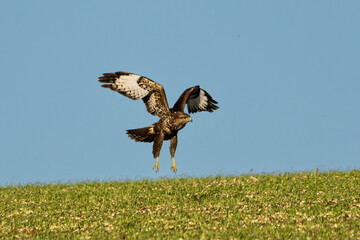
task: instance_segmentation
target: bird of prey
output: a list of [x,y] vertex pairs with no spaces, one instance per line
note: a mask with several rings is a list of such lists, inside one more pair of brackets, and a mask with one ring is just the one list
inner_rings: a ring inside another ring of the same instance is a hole
[[147,127],[135,129],[127,130],[128,136],[138,142],[153,142],[153,155],[156,160],[154,167],[156,172],[159,170],[158,160],[161,148],[164,140],[170,140],[170,151],[173,162],[171,168],[176,174],[177,170],[174,158],[177,145],[177,135],[178,131],[185,127],[188,122],[192,121],[191,116],[183,111],[187,103],[188,113],[194,113],[204,111],[212,112],[219,108],[216,101],[204,90],[200,86],[196,86],[186,89],[181,95],[173,107],[169,108],[164,88],[159,84],[146,77],[127,72],[116,72],[114,73],[105,73],[99,78],[99,82],[104,83],[101,87],[110,89],[134,100],[142,99],[145,104],[147,110],[150,114],[158,116],[161,120]]

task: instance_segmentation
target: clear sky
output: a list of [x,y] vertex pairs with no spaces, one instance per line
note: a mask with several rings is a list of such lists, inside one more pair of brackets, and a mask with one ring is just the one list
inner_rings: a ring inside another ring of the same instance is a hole
[[175,157],[178,169],[176,177],[242,174],[252,169],[258,173],[264,172],[311,171],[317,167],[322,171],[360,168],[360,1],[117,1],[1,1],[0,6],[1,46],[0,57],[1,83],[0,96],[0,185],[95,180],[137,179],[148,178],[173,177],[168,140],[164,143],[159,161],[160,170],[156,175],[153,169],[152,144],[134,142],[124,133],[129,129],[148,126],[159,119],[147,113],[142,101],[133,101],[100,86],[97,78],[104,72],[127,71],[147,76],[164,86],[171,107],[184,89],[198,84],[211,94],[221,108],[213,113],[199,113],[192,115],[193,119],[179,134],[179,143]]

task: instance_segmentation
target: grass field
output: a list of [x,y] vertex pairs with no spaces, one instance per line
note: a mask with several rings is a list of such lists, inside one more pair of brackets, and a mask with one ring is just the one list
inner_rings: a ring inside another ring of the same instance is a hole
[[360,239],[360,170],[344,172],[310,173],[288,173],[272,175],[251,175],[223,177],[193,178],[112,182],[91,182],[71,184],[9,186],[0,188],[0,238],[32,238],[47,239],[51,238],[84,239],[95,238],[122,239],[147,238],[192,239],[244,239],[248,238],[297,239]]

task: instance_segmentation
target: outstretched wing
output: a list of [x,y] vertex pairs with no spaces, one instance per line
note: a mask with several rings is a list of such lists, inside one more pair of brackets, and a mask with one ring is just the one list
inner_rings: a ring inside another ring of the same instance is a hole
[[218,103],[218,102],[213,99],[206,91],[200,88],[200,86],[195,86],[184,91],[175,104],[173,108],[174,111],[179,111],[183,112],[186,104],[187,104],[189,113],[194,113],[204,111],[212,112],[220,107],[214,105]]
[[165,92],[162,86],[148,78],[134,74],[126,72],[116,72],[114,73],[104,73],[103,76],[99,77],[99,82],[104,83],[101,87],[108,88],[134,100],[141,99],[143,100],[146,106],[147,111],[153,115],[161,117],[170,113],[167,101]]

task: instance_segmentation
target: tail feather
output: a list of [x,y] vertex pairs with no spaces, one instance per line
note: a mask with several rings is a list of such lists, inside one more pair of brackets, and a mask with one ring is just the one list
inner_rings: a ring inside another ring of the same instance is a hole
[[153,142],[156,135],[154,131],[154,127],[152,126],[150,126],[148,127],[136,129],[127,130],[127,133],[130,138],[135,140],[137,142]]

